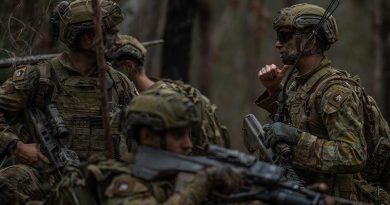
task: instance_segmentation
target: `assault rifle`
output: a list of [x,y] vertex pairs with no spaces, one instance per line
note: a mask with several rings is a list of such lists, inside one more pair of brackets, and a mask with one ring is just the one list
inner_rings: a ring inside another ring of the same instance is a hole
[[37,107],[32,107],[27,109],[28,126],[30,133],[34,134],[37,141],[41,146],[41,152],[50,160],[49,170],[45,170],[45,172],[54,173],[56,180],[62,179],[61,170],[64,166],[70,165],[74,166],[78,166],[80,163],[79,159],[76,153],[63,145],[59,140],[59,138],[67,137],[69,133],[64,124],[63,120],[54,104],[50,104],[46,106],[46,114]]
[[290,158],[291,148],[286,144],[279,143],[275,150],[279,153],[275,154],[271,148],[267,148],[265,139],[265,134],[263,128],[257,119],[253,114],[249,114],[244,117],[243,129],[245,146],[247,147],[248,151],[252,153],[258,150],[259,157],[273,164],[279,165],[285,168],[287,173],[287,177],[293,181],[297,185],[303,187],[304,183],[298,176],[295,172],[290,162]]
[[218,167],[225,166],[229,167],[234,171],[242,175],[248,185],[261,188],[261,191],[248,191],[248,186],[246,191],[227,195],[217,194],[213,194],[208,198],[215,204],[222,204],[240,202],[246,202],[258,200],[271,204],[284,205],[308,205],[331,204],[335,203],[344,205],[361,204],[344,199],[328,196],[296,185],[292,185],[285,181],[283,177],[284,173],[283,168],[261,161],[257,161],[255,157],[236,151],[212,145],[208,146],[208,157],[198,157],[181,155],[145,146],[138,147],[135,163],[132,167],[132,174],[136,177],[146,181],[152,181],[174,177],[179,173],[183,172],[188,173],[196,173],[209,167]]
[[[54,58],[60,55],[60,53],[54,53],[52,54],[44,54],[28,56],[20,57],[15,57],[0,59],[0,69],[5,68],[18,67],[16,66],[30,64],[34,64]],[[161,44],[165,42],[162,40],[154,40],[152,41],[142,42],[142,45],[146,47]]]

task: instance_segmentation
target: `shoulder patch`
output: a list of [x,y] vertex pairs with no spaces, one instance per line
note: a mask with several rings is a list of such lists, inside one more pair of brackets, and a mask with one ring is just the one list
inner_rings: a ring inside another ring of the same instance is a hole
[[24,80],[26,76],[26,71],[27,67],[22,67],[17,69],[16,69],[13,74],[12,81],[17,81]]
[[339,91],[335,91],[330,97],[332,98],[329,101],[329,103],[336,107],[338,107],[345,101],[347,96],[343,92]]
[[325,113],[330,114],[335,112],[339,110],[339,109],[350,96],[351,95],[353,91],[351,89],[341,85],[337,84],[336,84],[334,85],[333,85],[325,92],[323,97],[322,98],[322,108]]
[[114,177],[110,184],[105,191],[105,195],[109,197],[118,196],[129,195],[127,194],[133,193],[146,192],[148,189],[145,185],[141,184],[138,180],[129,175],[125,175],[123,174],[118,176]]

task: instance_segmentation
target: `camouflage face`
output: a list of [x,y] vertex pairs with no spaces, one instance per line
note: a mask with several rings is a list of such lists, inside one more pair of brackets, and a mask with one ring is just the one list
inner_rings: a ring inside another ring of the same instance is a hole
[[[94,24],[93,20],[94,16],[94,12],[91,0],[74,0],[76,1],[68,2],[64,1],[59,3],[53,12],[51,20],[53,27],[54,38],[59,38],[62,42],[69,46],[73,44],[77,37],[81,34],[87,32],[94,31]],[[111,1],[104,0],[100,2],[103,27],[103,31],[105,32],[109,30],[119,24],[123,19],[123,15],[120,8],[116,3]]]
[[283,64],[288,65],[293,65],[299,54],[297,50],[297,47],[295,37],[295,32],[291,30],[286,29],[282,29],[277,32],[277,38],[276,47],[279,51]]
[[[290,7],[286,7],[279,11],[278,16],[274,19],[273,26],[274,30],[277,32],[283,28],[286,29],[303,31],[304,30],[313,29],[319,22],[325,11],[324,9],[318,6],[310,4],[297,4]],[[338,38],[338,31],[336,22],[334,17],[330,16],[324,23],[320,29],[321,35],[316,37],[323,36],[323,40],[325,44],[330,45],[336,42]]]
[[161,89],[159,90],[147,91],[136,97],[132,100],[126,110],[122,113],[121,120],[121,128],[128,136],[130,131],[134,131],[138,126],[146,126],[156,131],[164,131],[171,129],[187,128],[199,122],[200,118],[199,114],[195,111],[195,105],[187,98],[173,91],[165,89]]

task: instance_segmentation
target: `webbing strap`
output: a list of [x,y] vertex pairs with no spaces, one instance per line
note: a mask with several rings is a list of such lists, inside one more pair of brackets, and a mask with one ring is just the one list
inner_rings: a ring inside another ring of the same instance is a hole
[[[360,100],[363,104],[364,118],[364,133],[365,139],[367,143],[367,148],[369,153],[373,153],[372,152],[375,146],[374,144],[373,137],[375,133],[375,115],[372,109],[368,96],[365,91],[361,86],[359,82],[350,78],[351,77],[341,76],[337,74],[328,78],[327,78],[318,84],[314,92],[310,96],[307,103],[309,106],[314,104],[316,106],[315,100],[319,97],[323,96],[324,93],[332,86],[336,84],[342,84],[348,82],[361,89],[362,94],[363,95],[359,96]],[[308,107],[307,120],[310,120],[311,108],[312,107]]]

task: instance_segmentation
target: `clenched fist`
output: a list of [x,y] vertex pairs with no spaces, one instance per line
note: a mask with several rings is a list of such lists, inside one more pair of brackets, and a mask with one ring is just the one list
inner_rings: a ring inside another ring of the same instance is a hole
[[281,87],[281,82],[283,79],[287,70],[288,70],[289,66],[285,65],[284,65],[282,69],[278,68],[276,65],[272,64],[261,68],[258,73],[258,76],[262,84],[267,90],[270,95],[272,95],[276,93]]

